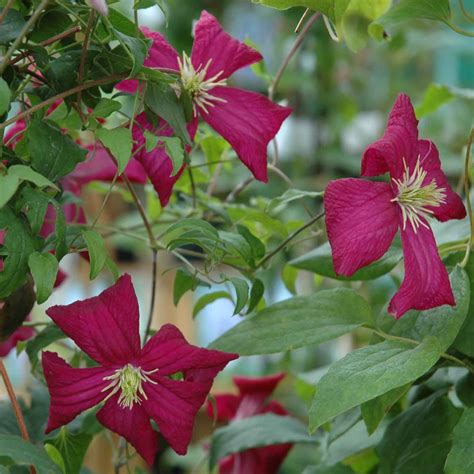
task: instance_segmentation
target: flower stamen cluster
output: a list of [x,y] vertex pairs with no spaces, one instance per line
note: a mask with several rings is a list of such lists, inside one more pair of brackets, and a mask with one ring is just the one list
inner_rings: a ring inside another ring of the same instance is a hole
[[134,404],[140,405],[143,399],[147,400],[147,396],[143,388],[142,384],[146,382],[157,384],[148,376],[150,375],[158,370],[150,371],[143,371],[140,367],[136,367],[131,364],[128,364],[120,369],[115,370],[114,374],[103,378],[103,380],[109,380],[112,382],[101,391],[105,392],[112,389],[105,399],[105,402],[107,400],[120,391],[120,395],[118,401],[119,407],[132,409]]
[[206,79],[207,72],[213,59],[210,59],[203,68],[201,63],[196,70],[189,56],[183,51],[182,58],[178,57],[178,62],[181,82],[181,86],[191,97],[193,104],[193,110],[194,116],[197,116],[197,107],[200,107],[208,115],[208,107],[214,107],[214,102],[226,102],[226,100],[212,95],[209,91],[215,87],[227,85],[226,79],[219,79],[225,71],[221,71],[211,77]]
[[430,228],[423,219],[435,213],[428,207],[438,207],[446,202],[446,189],[438,187],[434,178],[429,184],[423,185],[427,175],[427,171],[423,169],[419,157],[412,174],[404,159],[404,171],[402,179],[398,179],[392,178],[398,190],[398,196],[391,200],[398,203],[402,212],[403,230],[405,230],[407,222],[410,222],[416,235],[419,225]]

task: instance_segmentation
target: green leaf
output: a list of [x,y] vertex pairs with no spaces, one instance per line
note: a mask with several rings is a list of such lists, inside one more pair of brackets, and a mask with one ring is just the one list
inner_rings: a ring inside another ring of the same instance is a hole
[[450,100],[455,97],[448,86],[433,83],[429,85],[429,86],[424,93],[421,103],[416,106],[415,110],[417,118],[420,119],[425,116],[435,111],[442,105]]
[[66,473],[69,474],[79,474],[87,450],[93,438],[90,434],[84,433],[73,434],[69,432],[67,428],[63,427],[55,438],[47,440],[47,443],[55,447],[60,453],[65,463]]
[[464,411],[459,421],[454,428],[452,446],[447,458],[444,473],[447,474],[472,474],[474,470],[474,408],[471,408]]
[[[451,445],[451,432],[461,415],[461,411],[453,406],[446,396],[439,392],[415,404],[395,418],[386,429],[384,436],[377,449],[380,460],[378,474],[406,473],[439,474],[443,472],[444,464]],[[461,474],[458,470],[457,474]]]
[[28,224],[23,217],[15,215],[10,208],[4,207],[0,212],[0,229],[7,229],[4,241],[4,247],[8,253],[4,261],[4,267],[2,272],[0,272],[0,298],[5,298],[25,283],[28,271],[28,261],[29,255],[35,251],[37,246],[36,239],[31,235]]
[[[5,44],[14,39],[18,37],[18,32],[21,31],[25,24],[23,17],[18,11],[14,9],[10,9],[7,14],[0,26],[0,44]],[[4,11],[1,7],[0,11]]]
[[290,189],[278,197],[274,198],[270,200],[266,207],[266,211],[270,213],[277,214],[285,209],[289,203],[298,200],[308,197],[314,199],[323,197],[324,192],[314,192],[306,191],[295,189]]
[[149,108],[156,114],[164,119],[173,129],[177,136],[181,138],[186,144],[191,145],[191,140],[187,129],[184,111],[174,90],[166,85],[154,83],[148,83],[146,92],[145,101]]
[[58,202],[54,200],[50,200],[50,202],[53,206],[55,210],[56,217],[55,226],[55,242],[56,240],[55,250],[56,258],[60,261],[64,255],[68,254],[68,248],[66,240],[66,221],[63,209]]
[[91,114],[92,117],[97,118],[106,118],[114,112],[120,110],[122,106],[121,103],[115,100],[107,98],[102,98],[96,106]]
[[29,257],[28,262],[36,287],[37,302],[40,304],[46,301],[52,293],[56,279],[58,270],[58,262],[52,254],[46,253],[33,252]]
[[400,261],[402,257],[402,249],[398,246],[394,244],[383,257],[375,262],[359,270],[349,277],[337,275],[334,270],[331,249],[329,243],[325,243],[319,247],[289,262],[289,264],[297,268],[310,271],[323,276],[344,281],[349,281],[370,280],[375,279],[391,271]]
[[219,299],[228,299],[232,301],[231,297],[227,292],[223,291],[217,291],[202,295],[194,305],[193,314],[194,319],[199,313],[201,311],[208,305]]
[[154,148],[156,148],[160,139],[159,137],[147,130],[144,131],[145,145],[146,150],[149,154]]
[[82,232],[82,235],[86,243],[88,251],[90,258],[90,273],[89,277],[91,280],[95,279],[105,266],[107,259],[108,254],[106,248],[105,243],[101,235],[96,232],[92,230],[87,230]]
[[250,449],[265,446],[269,446],[287,443],[316,443],[316,439],[308,435],[306,426],[295,418],[288,416],[279,416],[272,414],[264,414],[242,419],[233,422],[227,426],[216,430],[213,435],[210,451],[210,469],[212,470],[219,460],[231,454],[241,452]]
[[474,252],[471,252],[468,262],[465,268],[470,282],[470,296],[469,308],[467,312],[467,316],[461,329],[454,343],[454,348],[460,351],[470,357],[474,357],[474,284]]
[[263,297],[265,290],[264,283],[260,279],[256,278],[253,283],[251,289],[250,294],[250,298],[248,306],[247,313],[251,313],[257,306],[260,302]]
[[456,303],[455,307],[446,305],[433,309],[420,312],[418,311],[410,311],[397,321],[385,313],[378,319],[378,324],[382,325],[383,330],[393,335],[416,340],[420,342],[427,336],[433,336],[437,338],[442,352],[446,351],[452,344],[459,332],[465,320],[467,314],[470,299],[469,288],[469,280],[464,270],[458,266],[450,273],[450,279]]
[[175,306],[177,306],[181,298],[186,292],[190,290],[194,290],[198,285],[197,278],[193,275],[192,275],[187,271],[181,268],[179,268],[176,273],[174,284],[173,293],[173,301]]
[[237,230],[240,235],[245,238],[249,245],[255,261],[261,259],[265,255],[266,251],[265,245],[254,235],[252,233],[248,228],[242,225],[237,224]]
[[139,32],[137,27],[134,22],[127,18],[124,14],[113,8],[110,8],[109,11],[108,19],[115,29],[121,33],[133,37],[140,33]]
[[175,176],[181,168],[183,164],[185,156],[185,151],[183,147],[181,139],[177,137],[168,137],[162,136],[158,139],[163,142],[167,153],[172,162],[173,168],[171,176]]
[[362,416],[369,434],[372,434],[377,428],[386,415],[397,401],[405,395],[411,386],[411,383],[403,386],[395,388],[377,397],[362,404],[361,407]]
[[31,364],[34,369],[38,362],[41,351],[50,345],[58,340],[65,338],[66,336],[57,325],[48,325],[32,339],[27,342],[26,348],[26,352],[29,358]]
[[148,53],[149,41],[139,38],[127,35],[117,30],[113,29],[112,30],[114,34],[121,44],[125,46],[128,51],[129,51],[132,62],[132,68],[130,72],[129,77],[135,76],[140,70],[142,66]]
[[54,446],[48,443],[44,444],[44,448],[51,460],[60,468],[63,473],[63,474],[67,474],[65,463],[65,462],[61,454],[58,449]]
[[27,130],[26,136],[29,153],[31,157],[31,163],[34,169],[50,180],[55,182],[64,176],[72,172],[77,164],[85,159],[88,152],[78,145],[70,138],[55,127],[43,121],[33,120]]
[[0,209],[4,207],[14,195],[20,183],[17,177],[8,174],[4,175],[0,175]]
[[121,127],[113,129],[100,128],[96,131],[96,135],[106,148],[108,148],[116,160],[118,165],[118,172],[120,176],[123,173],[131,157],[133,143],[132,134],[129,128]]
[[387,12],[370,25],[369,29],[369,33],[377,39],[383,39],[385,29],[390,27],[398,23],[414,19],[425,19],[449,23],[451,16],[449,0],[400,0]]
[[236,303],[234,311],[233,315],[235,315],[241,312],[245,306],[248,300],[249,296],[249,287],[247,281],[240,278],[234,277],[230,279],[230,281],[234,287],[236,292]]
[[26,214],[33,234],[38,234],[43,224],[47,209],[51,199],[47,194],[37,188],[33,188],[29,186],[25,186],[21,191],[18,207],[25,209]]
[[50,187],[58,191],[60,190],[54,183],[40,174],[36,172],[28,166],[22,165],[12,165],[8,170],[8,174],[16,177],[20,181],[27,181],[32,183],[41,188],[46,187]]
[[[11,92],[9,87],[7,83],[4,79],[0,77],[0,116],[1,116],[8,112],[11,98]],[[0,26],[0,32],[1,30],[1,24]]]
[[342,464],[338,464],[331,466],[309,466],[304,470],[302,474],[354,474],[354,471],[348,467]]
[[412,382],[427,372],[438,360],[442,352],[439,341],[433,337],[428,337],[419,345],[414,345],[402,342],[389,340],[353,351],[340,360],[333,364],[317,385],[316,393],[310,411],[310,430],[312,431],[336,416],[356,406],[396,388]]
[[461,378],[457,381],[455,386],[456,394],[462,403],[467,407],[474,407],[474,373],[468,372],[465,376]]
[[1,456],[9,458],[17,465],[22,465],[26,466],[33,465],[37,470],[38,474],[61,474],[61,470],[49,457],[43,448],[41,448],[25,441],[20,436],[6,435],[2,434],[0,437],[0,450]]
[[212,348],[230,352],[237,352],[242,355],[266,354],[291,350],[310,345],[314,345],[331,340],[351,331],[365,324],[371,324],[372,318],[371,308],[365,300],[354,291],[350,289],[339,288],[332,290],[324,290],[309,296],[299,296],[270,306],[258,313],[246,318],[211,344]]

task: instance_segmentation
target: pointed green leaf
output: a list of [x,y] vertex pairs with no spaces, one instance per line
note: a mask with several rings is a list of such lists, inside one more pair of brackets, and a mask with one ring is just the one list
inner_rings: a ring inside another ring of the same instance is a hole
[[117,162],[119,175],[123,173],[131,157],[133,143],[132,134],[129,128],[120,127],[113,129],[99,128],[96,132],[96,136],[111,153]]
[[235,277],[230,279],[230,281],[234,287],[236,292],[236,304],[233,315],[240,313],[243,309],[248,301],[249,295],[249,288],[248,284],[246,280],[239,278]]
[[199,313],[201,311],[208,305],[219,299],[228,299],[232,301],[231,297],[227,292],[223,291],[218,291],[209,293],[202,295],[194,305],[193,314],[194,319]]
[[162,136],[158,139],[163,142],[165,146],[166,151],[172,162],[173,168],[171,176],[175,176],[181,168],[184,162],[185,155],[185,151],[183,147],[181,139],[177,137],[166,137]]
[[90,280],[95,279],[105,266],[107,259],[108,254],[106,248],[105,243],[101,235],[96,232],[92,230],[82,231],[82,235],[86,243],[90,259]]
[[56,279],[58,270],[58,261],[51,253],[43,253],[35,252],[30,255],[28,261],[29,267],[35,283],[37,299],[38,305],[46,301],[52,293]]

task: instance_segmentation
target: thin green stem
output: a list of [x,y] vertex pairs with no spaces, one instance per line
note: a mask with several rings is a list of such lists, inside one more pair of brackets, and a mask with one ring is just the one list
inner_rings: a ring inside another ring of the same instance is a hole
[[446,22],[447,26],[449,26],[455,32],[464,36],[470,37],[474,37],[474,32],[468,31],[461,28],[451,22]]
[[474,22],[474,15],[470,14],[465,7],[463,0],[459,0],[459,5],[462,13],[470,22]]
[[465,191],[467,208],[470,224],[470,234],[468,242],[466,249],[466,253],[461,265],[464,269],[469,259],[471,249],[474,243],[474,218],[473,211],[471,203],[470,194],[470,181],[469,177],[470,171],[470,160],[472,143],[474,138],[474,129],[472,127],[467,146],[464,167],[464,187]]

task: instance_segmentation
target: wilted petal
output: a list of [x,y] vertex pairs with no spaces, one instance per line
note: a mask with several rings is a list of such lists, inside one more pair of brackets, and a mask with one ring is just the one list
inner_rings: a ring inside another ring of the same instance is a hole
[[96,415],[100,423],[112,431],[122,436],[135,447],[137,451],[151,467],[155,459],[158,448],[158,436],[157,432],[153,430],[148,416],[144,409],[141,405],[135,404],[131,409],[122,407],[118,404],[119,394],[117,393],[106,402],[100,411]]
[[388,309],[389,313],[398,319],[406,312],[411,309],[424,310],[447,304],[454,306],[455,302],[448,274],[439,256],[436,243],[431,229],[420,226],[415,234],[412,225],[407,225],[405,230],[401,231],[404,257],[405,275],[402,285],[391,301]]
[[372,182],[349,178],[330,182],[325,191],[324,204],[326,215],[326,225],[336,273],[340,275],[350,276],[359,269],[377,260],[386,253],[398,229],[398,211],[395,203],[391,202],[393,198],[393,193],[389,184]]
[[56,324],[85,352],[92,358],[103,365],[117,364],[125,364],[137,357],[140,353],[139,320],[139,311],[137,299],[129,275],[124,275],[112,286],[104,291],[98,296],[64,306],[53,306],[46,311]]
[[426,185],[435,180],[438,188],[444,188],[446,196],[446,202],[436,207],[428,207],[436,218],[441,221],[447,221],[451,219],[463,219],[466,215],[466,210],[464,205],[460,196],[453,191],[444,173],[441,168],[441,164],[438,151],[434,143],[428,140],[419,140],[420,164],[423,170],[427,171],[427,175],[423,184]]
[[201,66],[204,67],[211,61],[207,71],[206,78],[211,78],[221,73],[217,80],[225,79],[230,76],[237,70],[264,59],[259,52],[232,37],[224,31],[215,17],[206,11],[203,11],[195,27],[194,40],[191,56],[191,60],[196,70]]
[[363,155],[361,175],[366,176],[375,176],[390,172],[392,177],[399,178],[403,175],[404,168],[403,159],[411,169],[415,166],[418,155],[418,136],[417,121],[409,96],[400,93],[391,111],[385,132],[382,138],[367,147]]
[[291,109],[277,105],[262,95],[256,93],[229,87],[215,87],[209,93],[225,102],[216,101],[208,109],[208,113],[201,109],[200,111],[202,118],[224,138],[229,142],[236,152],[239,158],[250,170],[257,179],[263,182],[267,182],[267,145],[275,137],[283,122],[291,114]]
[[82,412],[100,403],[107,396],[102,391],[111,382],[103,379],[113,373],[113,369],[100,367],[92,368],[83,368],[77,369],[70,366],[56,354],[51,352],[43,352],[42,359],[43,370],[51,398],[48,423],[46,433],[70,422]]

